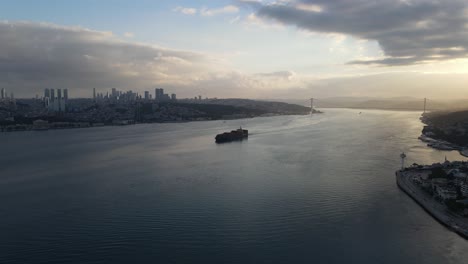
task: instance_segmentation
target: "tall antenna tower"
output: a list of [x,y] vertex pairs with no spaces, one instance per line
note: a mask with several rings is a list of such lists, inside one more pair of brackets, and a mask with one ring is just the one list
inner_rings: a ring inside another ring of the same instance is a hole
[[313,114],[313,110],[314,110],[313,106],[314,98],[312,98],[310,99],[311,105],[311,114]]
[[406,157],[407,157],[405,153],[404,152],[400,155],[401,161],[401,167],[402,171],[404,169],[405,161]]

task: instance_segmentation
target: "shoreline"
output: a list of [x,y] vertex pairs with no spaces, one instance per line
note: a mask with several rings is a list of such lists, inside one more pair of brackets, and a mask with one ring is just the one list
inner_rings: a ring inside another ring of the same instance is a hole
[[[168,121],[150,122],[133,123],[123,124],[109,124],[91,125],[90,123],[84,126],[57,127],[50,127],[46,129],[36,129],[31,125],[18,124],[17,126],[21,127],[21,129],[16,129],[8,130],[4,127],[0,127],[0,134],[4,133],[27,132],[36,132],[51,131],[60,130],[83,129],[91,128],[114,127],[121,127],[138,125],[151,124],[179,124],[197,122],[213,122],[220,121],[224,122],[228,121],[248,119],[261,118],[273,117],[282,116],[306,116],[312,114],[279,114],[274,113],[267,115],[260,115],[256,116],[239,118],[217,119],[191,120]],[[71,125],[83,123],[84,122],[69,122]],[[323,112],[317,112],[313,114],[323,114]]]
[[[404,192],[418,204],[436,220],[450,230],[456,233],[462,237],[468,240],[468,228],[463,228],[459,226],[468,226],[468,225],[457,218],[453,218],[447,214],[447,210],[441,210],[441,208],[436,208],[436,206],[430,205],[436,203],[433,198],[423,192],[406,179],[403,177],[410,177],[406,175],[402,175],[405,171],[399,170],[395,172],[396,178],[396,182],[399,188]],[[464,221],[468,222],[468,220]]]
[[419,140],[425,143],[429,147],[437,150],[446,151],[458,151],[461,156],[468,157],[468,149],[443,140],[433,138],[422,133],[420,137],[418,137]]
[[458,151],[460,155],[465,156],[463,157],[468,157],[468,148],[466,148],[457,144],[449,142],[445,140],[434,137],[431,133],[426,132],[426,128],[431,128],[432,124],[428,122],[424,115],[420,118],[421,121],[425,126],[418,139],[425,143],[427,143],[426,145],[434,149],[445,151]]

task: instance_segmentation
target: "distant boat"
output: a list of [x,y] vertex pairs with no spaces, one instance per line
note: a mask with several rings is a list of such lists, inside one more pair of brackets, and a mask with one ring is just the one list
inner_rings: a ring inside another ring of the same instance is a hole
[[225,132],[221,134],[218,134],[215,138],[216,143],[222,143],[234,141],[238,141],[248,138],[248,130],[242,129],[242,127],[239,128],[239,129],[231,131],[232,132]]

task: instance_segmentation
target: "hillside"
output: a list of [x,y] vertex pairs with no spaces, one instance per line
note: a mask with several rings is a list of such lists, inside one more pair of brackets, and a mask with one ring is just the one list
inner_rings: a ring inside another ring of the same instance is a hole
[[300,105],[281,102],[263,101],[258,100],[242,99],[234,99],[216,99],[194,100],[184,100],[181,102],[188,103],[196,104],[219,105],[232,106],[244,109],[250,109],[251,111],[255,111],[272,114],[293,115],[298,114],[296,115],[310,114],[310,107]]
[[457,145],[462,146],[468,146],[468,109],[463,111],[449,112],[437,112],[427,113],[422,117],[423,122],[427,124],[422,133],[433,138],[444,140]]

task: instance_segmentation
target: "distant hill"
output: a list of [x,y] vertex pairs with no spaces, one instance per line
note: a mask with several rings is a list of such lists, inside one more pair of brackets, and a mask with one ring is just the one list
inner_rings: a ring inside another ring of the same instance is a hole
[[194,99],[180,101],[186,103],[200,104],[223,105],[232,106],[241,108],[245,109],[249,109],[265,113],[276,114],[290,115],[299,114],[310,114],[310,107],[294,104],[282,102],[264,101],[259,100],[243,99],[232,98],[230,99],[215,99],[193,100]]
[[[399,110],[409,110],[422,111],[424,106],[424,98],[405,97],[385,98],[361,97],[332,97],[328,98],[317,98],[313,101],[316,108],[344,108],[367,109]],[[427,110],[433,111],[434,110],[461,110],[468,109],[468,99],[450,100],[436,100],[428,99],[427,104]],[[308,106],[311,102],[307,99],[282,99],[284,100],[277,99],[280,101]]]

